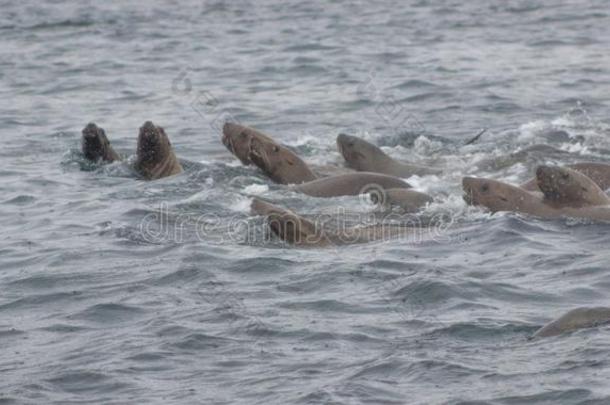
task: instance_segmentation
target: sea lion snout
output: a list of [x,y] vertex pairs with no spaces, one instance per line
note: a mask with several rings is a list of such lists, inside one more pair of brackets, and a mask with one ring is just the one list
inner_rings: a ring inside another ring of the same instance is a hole
[[481,184],[481,179],[473,177],[464,177],[462,180],[462,186],[464,193],[462,197],[467,204],[472,205],[478,204],[477,203],[476,195],[478,194],[478,189],[485,186]]
[[338,147],[340,151],[343,151],[345,147],[349,146],[353,146],[354,142],[354,141],[353,137],[343,133],[342,133],[338,135],[336,140],[337,144]]
[[157,135],[157,127],[150,121],[146,121],[140,128],[140,133],[139,131],[140,138],[153,137]]

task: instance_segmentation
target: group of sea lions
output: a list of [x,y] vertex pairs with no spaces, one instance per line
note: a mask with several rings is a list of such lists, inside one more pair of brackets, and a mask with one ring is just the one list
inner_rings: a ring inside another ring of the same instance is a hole
[[[136,158],[134,169],[145,179],[152,180],[177,174],[184,171],[175,154],[168,137],[163,128],[155,125],[148,120],[140,127],[137,145]],[[85,158],[94,162],[105,162],[109,163],[121,160],[120,155],[114,151],[106,135],[105,130],[90,122],[82,131],[82,151]]]
[[[223,128],[222,143],[245,165],[254,165],[276,183],[290,185],[291,190],[316,197],[333,197],[370,193],[374,200],[387,205],[399,207],[406,212],[416,212],[433,200],[431,196],[413,190],[403,179],[416,175],[437,175],[443,173],[440,169],[398,161],[385,153],[378,147],[360,138],[344,134],[337,136],[337,146],[350,171],[337,167],[321,167],[306,163],[291,149],[278,143],[271,137],[253,128],[233,123],[226,123]],[[519,186],[491,179],[470,177],[463,178],[464,199],[468,204],[485,207],[492,212],[511,211],[546,218],[572,217],[601,221],[610,221],[610,199],[604,190],[610,188],[610,165],[601,163],[580,163],[568,166],[539,166],[535,171],[535,178]],[[362,243],[407,234],[414,229],[406,226],[367,226],[332,232],[322,229],[314,223],[291,211],[255,197],[250,205],[253,213],[265,217],[270,230],[285,242],[300,246],[327,246],[351,243]],[[177,174],[183,171],[164,129],[148,121],[140,127],[134,168],[145,179],[152,180]],[[576,308],[535,332],[534,337],[554,336],[569,331],[610,323],[610,308]],[[87,159],[98,162],[112,162],[122,159],[113,149],[103,129],[90,122],[82,131],[82,152]]]

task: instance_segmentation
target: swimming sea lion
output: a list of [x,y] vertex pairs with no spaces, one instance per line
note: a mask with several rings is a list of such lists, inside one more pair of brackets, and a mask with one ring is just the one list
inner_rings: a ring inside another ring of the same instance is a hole
[[82,140],[81,145],[84,156],[88,159],[95,162],[101,161],[108,162],[112,162],[120,160],[120,156],[112,148],[103,128],[99,127],[94,123],[89,123],[82,131]]
[[536,176],[538,187],[543,193],[545,202],[550,205],[558,207],[566,207],[601,206],[610,204],[610,198],[592,179],[577,171],[569,168],[556,166],[543,166],[536,168]]
[[258,167],[268,176],[274,181],[281,184],[298,184],[314,180],[317,177],[303,160],[293,152],[287,148],[276,143],[259,137],[251,137],[249,145],[248,159]]
[[152,122],[146,121],[140,129],[137,145],[137,156],[135,164],[135,168],[145,179],[157,179],[181,173],[183,170],[175,155],[168,137],[162,127],[155,126]]
[[[580,172],[593,180],[604,192],[610,188],[610,164],[590,162],[583,162],[574,164],[566,165],[567,167]],[[536,178],[534,178],[522,184],[521,187],[529,191],[539,191]]]
[[271,231],[284,241],[299,247],[323,247],[363,243],[400,237],[421,237],[421,228],[396,225],[375,225],[360,227],[353,227],[336,231],[327,230],[313,222],[306,219],[291,211],[254,197],[250,207],[254,214],[264,216]]
[[384,190],[395,188],[411,188],[409,184],[399,178],[377,173],[357,172],[323,178],[311,181],[295,186],[293,190],[315,197],[332,197],[363,194],[368,193],[372,194],[379,193],[383,194]]
[[251,164],[249,156],[250,141],[254,138],[260,140],[275,142],[271,137],[253,128],[252,128],[238,124],[226,122],[223,127],[223,134],[221,139],[226,148],[232,153],[245,165]]
[[385,174],[403,178],[407,178],[416,175],[420,176],[434,174],[439,174],[443,171],[429,167],[416,165],[399,162],[388,155],[378,147],[360,138],[344,134],[340,134],[337,138],[337,144],[339,151],[343,156],[348,166],[358,171],[373,172]]
[[584,328],[591,328],[610,323],[610,308],[604,307],[584,307],[571,310],[562,316],[544,326],[535,333],[532,337],[547,337],[554,336]]
[[543,217],[555,217],[560,215],[553,215],[555,210],[544,204],[541,197],[525,190],[517,186],[491,179],[470,177],[464,177],[462,183],[464,194],[463,198],[469,205],[484,206],[492,212],[509,211],[521,212]]
[[588,219],[599,221],[610,221],[610,206],[585,206],[576,208],[568,206],[555,206],[547,204],[541,194],[529,192],[517,186],[490,179],[481,178],[465,177],[462,182],[464,193],[464,200],[470,205],[484,206],[492,212],[504,211],[509,212],[518,212],[548,219],[566,217]]

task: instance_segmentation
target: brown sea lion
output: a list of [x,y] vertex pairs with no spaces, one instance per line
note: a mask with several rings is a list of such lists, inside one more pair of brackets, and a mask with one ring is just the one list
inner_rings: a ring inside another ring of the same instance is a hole
[[317,177],[305,162],[298,156],[287,148],[278,144],[273,141],[266,140],[259,137],[251,137],[249,147],[248,157],[250,161],[260,169],[270,178],[274,181],[281,184],[298,184],[314,180]]
[[550,337],[573,331],[579,329],[596,327],[610,323],[610,308],[604,307],[583,307],[581,308],[573,309],[562,316],[544,326],[536,332],[532,337]]
[[538,187],[544,195],[544,202],[555,207],[567,207],[602,206],[610,204],[610,199],[606,193],[591,179],[580,172],[566,167],[552,166],[543,166],[536,168],[536,176]]
[[96,162],[100,161],[107,162],[112,162],[120,160],[120,156],[114,151],[109,141],[103,128],[99,127],[94,123],[89,123],[82,131],[82,140],[81,145],[84,156],[89,160]]
[[484,206],[492,212],[498,212],[502,211],[523,213],[547,219],[568,217],[573,218],[589,219],[597,221],[610,221],[610,206],[585,206],[577,208],[567,206],[559,207],[547,204],[541,194],[529,192],[517,186],[490,179],[481,178],[465,177],[462,182],[464,193],[464,199],[469,205]]
[[[610,164],[590,162],[583,162],[574,164],[567,165],[567,167],[580,172],[593,180],[604,192],[610,188]],[[521,187],[529,191],[539,191],[536,178],[534,178],[522,184]]]
[[332,197],[352,195],[358,195],[367,193],[372,194],[383,194],[384,190],[395,188],[411,188],[409,184],[399,178],[377,173],[357,172],[323,178],[311,181],[295,186],[293,190],[315,197]]
[[348,167],[352,168],[358,171],[372,172],[385,174],[402,178],[407,178],[417,174],[419,176],[443,173],[441,170],[425,166],[416,165],[399,162],[388,155],[378,147],[360,138],[344,134],[340,134],[337,138],[337,147],[344,158]]
[[275,142],[271,137],[253,128],[252,128],[238,124],[226,122],[223,127],[223,134],[221,139],[226,148],[232,153],[245,165],[252,164],[249,157],[250,143],[251,139],[257,139],[262,141]]
[[327,230],[313,222],[302,217],[291,211],[254,197],[250,208],[254,214],[264,216],[271,231],[281,239],[293,245],[301,247],[324,247],[364,243],[401,237],[417,237],[419,242],[422,234],[421,228],[415,227],[385,224],[360,227],[353,227],[336,231]]
[[168,137],[162,127],[155,126],[152,122],[147,121],[140,127],[137,145],[137,155],[135,165],[135,169],[145,178],[151,180],[169,176],[177,174],[183,171],[182,167],[176,157]]
[[561,215],[552,215],[556,210],[543,203],[541,196],[529,192],[517,186],[495,180],[482,178],[468,177],[464,177],[462,183],[464,194],[463,198],[469,205],[484,206],[492,212],[511,211],[526,213],[543,217],[556,217]]

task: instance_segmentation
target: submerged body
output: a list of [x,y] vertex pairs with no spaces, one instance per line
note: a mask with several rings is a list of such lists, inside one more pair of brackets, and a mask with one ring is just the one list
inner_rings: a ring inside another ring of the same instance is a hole
[[587,328],[591,328],[610,323],[610,308],[604,307],[594,307],[590,308],[584,307],[571,310],[562,316],[544,326],[533,335],[535,337],[549,337],[554,336],[580,329]]
[[442,171],[431,167],[409,164],[397,161],[385,153],[378,147],[360,138],[344,134],[340,134],[337,138],[337,146],[346,161],[347,166],[358,171],[381,173],[402,178],[407,178],[416,175],[420,176],[443,173]]
[[403,189],[412,187],[408,183],[396,177],[375,173],[358,172],[323,178],[308,182],[294,187],[294,190],[315,197],[333,197],[351,195],[357,195],[366,193],[379,194],[383,194],[385,190],[393,188],[398,189]]
[[373,194],[373,202],[374,202],[387,207],[398,207],[403,211],[409,213],[416,212],[434,200],[430,195],[409,189],[399,188],[392,188],[387,190],[380,196]]

